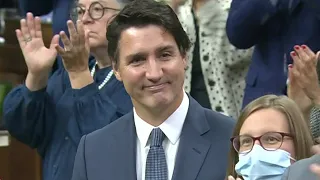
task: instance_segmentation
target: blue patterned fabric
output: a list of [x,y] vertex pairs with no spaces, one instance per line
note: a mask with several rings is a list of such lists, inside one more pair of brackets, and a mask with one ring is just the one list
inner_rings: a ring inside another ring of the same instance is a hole
[[165,136],[161,130],[160,128],[156,128],[152,130],[151,135],[151,140],[150,149],[147,156],[145,176],[145,180],[168,180],[168,173],[166,159],[164,150],[162,146],[162,143]]

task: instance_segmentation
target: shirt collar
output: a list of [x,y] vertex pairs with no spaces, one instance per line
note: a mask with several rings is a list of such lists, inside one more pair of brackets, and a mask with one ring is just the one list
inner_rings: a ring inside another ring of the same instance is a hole
[[[184,92],[184,94],[182,102],[178,108],[162,123],[159,127],[169,140],[171,144],[175,144],[178,140],[180,136],[185,119],[188,111],[189,105],[189,99],[188,95]],[[133,108],[134,116],[134,121],[136,128],[137,135],[140,142],[144,147],[147,146],[148,140],[151,132],[155,127],[149,124],[138,116],[135,110],[135,108]]]

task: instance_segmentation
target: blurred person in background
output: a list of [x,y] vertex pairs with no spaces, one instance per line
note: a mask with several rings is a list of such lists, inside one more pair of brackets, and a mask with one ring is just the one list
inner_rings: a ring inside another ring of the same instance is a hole
[[252,50],[239,50],[230,44],[225,32],[225,28],[230,6],[232,0],[223,0],[219,1],[211,0],[171,0],[170,4],[175,10],[184,29],[187,33],[191,41],[192,45],[188,53],[188,66],[186,70],[185,89],[194,98],[204,107],[223,113],[236,119],[239,115],[241,108],[245,84],[245,77],[251,60]]
[[0,0],[0,8],[16,8],[17,2],[16,1],[18,0]]
[[271,94],[284,95],[288,91],[286,86],[288,71],[288,65],[293,63],[290,54],[295,44],[306,44],[314,51],[320,50],[320,0],[233,0],[231,6],[226,28],[228,37],[231,43],[236,47],[242,49],[246,49],[254,47],[254,51],[251,64],[246,79],[246,84],[245,93],[243,101],[243,107],[251,101],[266,94]]
[[[24,84],[13,89],[7,96],[4,103],[3,112],[4,123],[11,135],[32,148],[36,148],[43,160],[43,180],[60,180],[71,179],[72,171],[77,147],[82,136],[107,125],[132,110],[132,102],[122,83],[115,78],[107,51],[108,43],[106,37],[106,29],[110,18],[117,14],[127,1],[107,0],[102,0],[98,2],[94,0],[80,0],[75,8],[78,16],[77,29],[72,21],[67,22],[70,40],[64,31],[53,37],[50,47],[45,47],[43,43],[40,18],[28,13],[26,19],[21,19],[21,28],[15,31],[28,68],[28,74]],[[64,68],[60,68],[49,78],[50,72],[58,52],[63,60]],[[88,64],[89,52],[96,58],[92,64]],[[64,45],[64,49],[58,44],[59,35]]]

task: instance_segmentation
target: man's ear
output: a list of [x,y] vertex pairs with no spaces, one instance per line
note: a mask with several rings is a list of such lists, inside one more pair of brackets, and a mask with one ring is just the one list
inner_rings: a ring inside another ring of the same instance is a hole
[[187,60],[188,62],[187,56],[185,53],[182,57],[184,68],[184,70],[187,70],[188,66]]
[[113,71],[115,75],[115,76],[117,79],[118,80],[122,82],[122,80],[121,76],[119,72],[119,69],[118,64],[114,63],[114,61],[111,62],[113,62],[112,65]]

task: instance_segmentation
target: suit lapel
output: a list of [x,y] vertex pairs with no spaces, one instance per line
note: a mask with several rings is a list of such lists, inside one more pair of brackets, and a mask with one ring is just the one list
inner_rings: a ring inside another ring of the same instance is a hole
[[125,179],[136,180],[137,176],[136,171],[136,140],[137,134],[136,136],[136,131],[133,119],[133,114],[132,112],[126,115],[125,114],[126,122],[121,131],[124,132],[114,138],[114,151],[117,152],[118,157],[116,159],[114,163],[116,168],[117,167],[123,170],[119,171],[121,174],[116,175],[115,179]]
[[208,150],[210,149],[211,143],[202,137],[203,134],[209,131],[209,126],[206,119],[203,108],[194,100],[189,96],[190,104],[186,118],[182,131],[180,138],[180,142],[178,151],[173,175],[172,180],[195,180],[206,157]]

